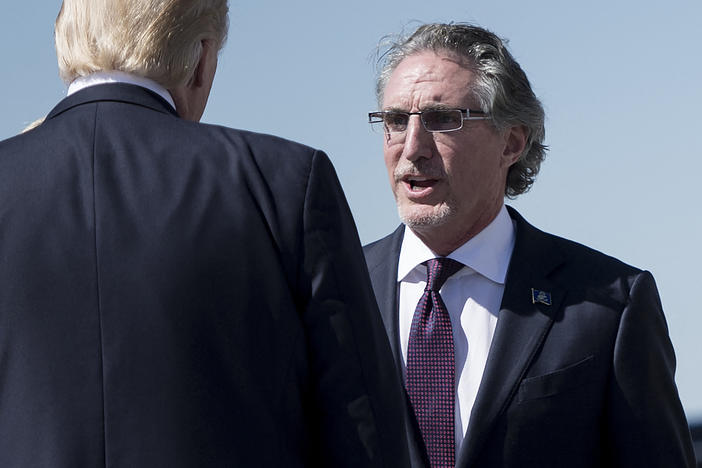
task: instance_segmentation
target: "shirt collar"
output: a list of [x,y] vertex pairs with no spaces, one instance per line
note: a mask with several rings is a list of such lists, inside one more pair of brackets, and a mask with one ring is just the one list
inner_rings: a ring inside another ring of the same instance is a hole
[[112,83],[125,83],[140,86],[149,90],[157,94],[167,101],[175,110],[176,108],[174,101],[169,91],[155,81],[147,78],[120,71],[98,71],[85,76],[80,76],[70,83],[67,93],[68,96],[88,87],[101,84]]
[[[495,219],[479,233],[447,256],[458,261],[485,277],[499,284],[504,284],[508,267],[515,241],[515,228],[513,222],[506,209],[504,204]],[[398,281],[403,281],[418,265],[437,256],[411,230],[405,227],[405,231],[400,252],[398,271]]]

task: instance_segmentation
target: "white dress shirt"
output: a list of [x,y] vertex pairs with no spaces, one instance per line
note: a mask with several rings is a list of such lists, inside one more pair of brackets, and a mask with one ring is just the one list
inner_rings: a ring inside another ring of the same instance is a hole
[[136,85],[148,89],[157,94],[167,101],[175,110],[176,108],[173,98],[168,90],[153,80],[124,72],[118,71],[100,71],[85,76],[81,76],[75,79],[69,86],[67,92],[67,97],[79,91],[90,86],[108,83],[124,83]]
[[[456,457],[463,441],[486,363],[489,350],[494,333],[504,289],[505,279],[515,240],[515,229],[512,221],[504,205],[496,218],[481,232],[447,256],[462,263],[466,266],[447,279],[439,292],[450,315],[453,333],[457,388],[456,393]],[[398,273],[399,289],[399,332],[403,363],[403,375],[406,379],[407,350],[412,320],[418,302],[424,291],[427,276],[426,267],[421,263],[437,257],[410,229],[405,228],[399,259]]]

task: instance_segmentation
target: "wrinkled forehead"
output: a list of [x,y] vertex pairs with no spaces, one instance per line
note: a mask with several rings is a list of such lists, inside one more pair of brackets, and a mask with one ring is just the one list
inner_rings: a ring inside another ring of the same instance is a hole
[[400,62],[389,77],[384,90],[382,105],[383,109],[414,110],[420,110],[424,108],[443,107],[466,107],[471,104],[472,91],[475,75],[472,67],[455,54],[439,53],[432,51],[424,51],[407,56]]

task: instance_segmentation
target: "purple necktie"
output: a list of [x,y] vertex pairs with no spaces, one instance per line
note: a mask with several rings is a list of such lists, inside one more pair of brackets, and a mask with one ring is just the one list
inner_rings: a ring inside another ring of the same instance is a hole
[[446,279],[462,268],[463,264],[448,258],[440,257],[427,261],[427,284],[416,308],[411,327],[408,346],[406,388],[427,449],[432,468],[443,467],[454,467],[455,463],[454,413],[455,399],[455,371],[453,338],[450,317],[439,292]]

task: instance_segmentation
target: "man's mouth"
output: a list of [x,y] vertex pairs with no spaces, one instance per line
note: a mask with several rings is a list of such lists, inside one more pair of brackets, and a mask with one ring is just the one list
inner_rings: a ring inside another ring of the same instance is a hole
[[438,180],[433,178],[418,176],[407,176],[403,178],[403,182],[408,185],[410,191],[417,192],[433,187],[437,182]]

